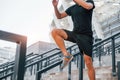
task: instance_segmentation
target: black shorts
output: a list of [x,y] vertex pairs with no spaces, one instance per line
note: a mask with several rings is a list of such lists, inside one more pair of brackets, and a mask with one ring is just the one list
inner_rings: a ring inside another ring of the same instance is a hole
[[81,53],[83,54],[83,52],[87,55],[91,57],[92,57],[92,51],[93,41],[93,37],[86,35],[82,34],[78,34],[72,31],[65,30],[63,30],[67,33],[68,37],[66,40],[77,44],[79,48]]

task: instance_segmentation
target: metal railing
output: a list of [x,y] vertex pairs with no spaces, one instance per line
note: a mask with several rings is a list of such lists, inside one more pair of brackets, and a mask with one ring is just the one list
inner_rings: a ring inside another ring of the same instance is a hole
[[[82,60],[77,62],[80,62],[79,66],[80,64],[79,69],[80,72],[79,73],[79,80],[83,80],[83,74],[82,76],[83,70],[83,65],[82,61],[83,63],[83,59],[80,55],[80,52],[78,51],[78,47],[75,46],[77,45],[72,45],[74,46],[71,46],[66,50],[70,51],[71,54],[75,57],[79,55],[79,60]],[[50,65],[46,67],[37,71],[36,76],[36,80],[41,80],[42,78],[42,74],[46,71],[50,70],[57,66],[60,66],[62,62],[61,57],[57,59],[57,61],[56,59],[54,63],[50,64],[48,64]],[[68,80],[71,80],[71,64],[70,62],[68,69]],[[59,56],[61,52],[57,53],[48,57],[42,59],[42,61],[46,60],[48,58],[54,57],[55,56],[59,54]],[[74,47],[76,48],[73,48]],[[77,60],[78,60],[78,59],[77,58]]]
[[[3,40],[12,42],[17,44],[16,55],[15,60],[15,64],[13,69],[14,73],[12,74],[14,74],[12,78],[14,80],[23,80],[24,74],[25,59],[26,53],[26,49],[27,37],[25,36],[20,35],[8,32],[4,31],[1,31],[0,29],[0,39]],[[9,75],[11,75],[10,73]]]
[[[36,78],[34,79],[39,80],[41,79],[39,78],[42,78],[43,73],[50,70],[50,69],[54,69],[56,66],[60,66],[62,61],[61,58],[62,57],[61,52],[59,49],[54,49],[52,50],[51,50],[45,53],[49,53],[43,57],[42,57],[39,55],[30,59],[26,60],[25,71],[28,68],[36,65],[37,66],[36,69]],[[117,34],[112,36],[106,39],[94,44],[93,47],[93,59],[96,55],[96,58],[97,56],[100,62],[102,56],[105,55],[112,55],[112,72],[114,77],[116,74],[116,63],[115,65],[116,60],[115,58],[116,50],[119,50],[120,48],[119,42],[120,40],[120,33]],[[76,44],[75,45],[68,47],[67,50],[73,55],[75,56],[73,57],[80,56],[77,59],[77,63],[81,65],[79,67],[78,65],[79,73],[79,80],[83,80],[83,56],[78,55],[80,54],[80,53],[78,48]],[[4,76],[0,77],[0,79],[3,79],[9,76],[13,76],[11,75],[15,73],[14,72],[12,69],[12,66],[6,69],[2,72],[1,70],[0,73],[1,75],[3,72]],[[68,80],[71,80],[71,63],[70,63],[68,68],[68,72],[69,76],[68,75]],[[53,54],[48,54],[52,51],[55,53]],[[57,50],[59,51],[57,52],[56,52],[53,51]],[[11,69],[11,71],[7,71],[10,69]],[[4,74],[7,73],[9,74]]]
[[[117,34],[112,36],[108,38],[93,45],[93,56],[97,55],[95,54],[100,54],[98,55],[99,59],[98,57],[99,61],[101,60],[101,56],[104,54],[100,53],[103,52],[99,50],[101,49],[105,50],[102,48],[106,47],[109,47],[110,51],[108,52],[111,53],[112,57],[111,60],[112,58],[112,72],[113,76],[114,76],[118,75],[116,73],[116,66],[115,61],[116,63],[115,54],[116,49],[120,49],[120,44],[119,46],[120,40],[120,33]],[[36,80],[40,80],[42,76],[41,77],[42,73],[45,73],[43,72],[47,71],[61,64],[61,61],[59,61],[55,63],[50,65],[47,67],[38,71],[37,72],[36,76]],[[83,59],[81,55],[81,61],[80,62],[81,66],[79,70],[79,74],[80,72],[79,76],[79,80],[83,80],[83,74],[82,76],[83,70]],[[69,76],[68,75],[68,80],[71,80],[71,75],[70,77],[71,73],[71,64],[69,64],[69,68],[68,72]],[[106,54],[103,55],[105,55],[108,54],[104,52],[106,51],[102,51]],[[94,52],[98,51],[97,52],[97,53]],[[70,53],[72,53],[71,51]]]
[[[25,64],[27,67],[24,68],[30,67],[36,64],[36,61],[40,62],[37,60],[40,60],[46,56],[44,55],[49,55],[50,52],[57,50],[57,51],[60,49],[56,48],[54,49],[53,49],[44,53],[39,55],[38,53],[37,55],[36,54],[31,54],[34,55],[36,55],[36,56],[34,56],[31,58],[30,57],[31,55],[29,55],[26,56],[26,63]],[[8,64],[9,65],[3,64],[3,66],[1,65],[2,70],[0,72],[0,80],[6,78],[4,77],[8,77],[11,76],[12,78],[14,71],[13,72],[14,64],[16,62],[13,61]],[[31,59],[27,59],[27,58],[29,58]]]
[[120,32],[112,36],[97,43],[93,45],[93,57],[97,56],[99,60],[100,61],[101,61],[101,57],[104,55],[111,55],[112,63],[112,72],[113,76],[116,76],[116,59],[115,54],[116,56],[116,50],[119,50],[120,48]]

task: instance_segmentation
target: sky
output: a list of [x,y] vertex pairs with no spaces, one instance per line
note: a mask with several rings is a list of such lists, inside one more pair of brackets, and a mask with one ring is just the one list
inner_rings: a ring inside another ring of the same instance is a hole
[[49,35],[50,37],[50,26],[49,26],[52,20],[53,15],[53,11],[52,0],[0,0],[0,30],[11,32],[13,33],[22,35],[27,36],[27,44],[28,46],[38,41],[50,42]]

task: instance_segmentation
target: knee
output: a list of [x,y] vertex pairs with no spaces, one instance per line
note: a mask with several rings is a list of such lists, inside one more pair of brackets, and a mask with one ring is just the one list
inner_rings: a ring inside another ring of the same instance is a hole
[[57,29],[54,29],[51,31],[51,35],[54,36],[57,34]]
[[93,67],[92,62],[90,61],[86,61],[86,65],[88,69],[92,69]]
[[86,57],[85,59],[85,63],[87,67],[89,70],[92,69],[93,69],[93,63],[91,58],[90,57]]

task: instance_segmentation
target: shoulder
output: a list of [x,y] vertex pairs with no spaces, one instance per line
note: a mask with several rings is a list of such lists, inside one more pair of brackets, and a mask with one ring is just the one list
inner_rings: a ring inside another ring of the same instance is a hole
[[71,10],[77,6],[79,5],[75,4],[70,6],[66,9],[66,11]]
[[86,2],[90,3],[91,5],[92,3],[93,8],[92,9],[96,8],[95,7],[94,1],[92,0],[87,0]]

